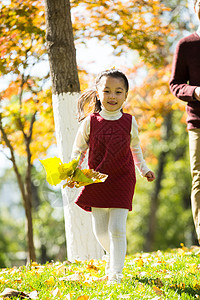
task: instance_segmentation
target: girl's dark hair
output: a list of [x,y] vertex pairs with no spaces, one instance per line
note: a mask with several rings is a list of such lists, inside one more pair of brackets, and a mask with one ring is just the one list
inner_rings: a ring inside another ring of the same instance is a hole
[[89,113],[92,113],[101,111],[101,105],[100,101],[97,96],[97,90],[100,83],[102,77],[111,77],[123,80],[126,91],[127,93],[129,89],[129,83],[127,78],[125,74],[118,70],[114,69],[109,69],[111,70],[106,70],[102,72],[96,77],[95,84],[95,88],[86,91],[79,97],[78,102],[78,121],[82,121]]

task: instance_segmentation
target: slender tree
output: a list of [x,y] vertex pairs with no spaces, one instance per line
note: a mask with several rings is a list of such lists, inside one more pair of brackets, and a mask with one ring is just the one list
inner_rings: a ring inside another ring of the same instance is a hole
[[[58,150],[60,158],[65,162],[69,161],[74,138],[77,130],[78,125],[76,117],[76,112],[77,100],[79,96],[80,90],[77,68],[73,32],[71,20],[70,5],[69,0],[45,0],[46,28],[46,39],[50,65],[50,72],[52,81],[53,103],[54,116]],[[79,191],[64,188],[62,191],[64,210],[67,245],[68,259],[73,262],[76,259],[81,259],[100,258],[102,251],[100,247],[97,243],[92,231],[91,220],[90,214],[85,213],[74,204],[74,200]]]
[[[50,92],[46,91],[43,95],[43,87],[45,79],[38,76],[32,76],[31,71],[38,62],[44,60],[44,53],[45,49],[44,44],[45,39],[44,30],[41,29],[43,25],[43,13],[40,1],[29,1],[23,4],[20,0],[16,0],[14,4],[12,0],[9,4],[0,3],[0,9],[1,13],[0,32],[0,77],[9,74],[9,79],[10,83],[3,91],[1,85],[0,104],[0,144],[1,150],[11,162],[14,170],[24,206],[26,219],[27,243],[28,256],[27,257],[28,262],[36,260],[33,233],[32,205],[33,200],[32,179],[32,172],[33,162],[42,152],[46,153],[48,147],[52,142],[54,138],[51,123],[50,109],[51,101],[49,106],[48,101]],[[19,156],[25,157],[24,168],[22,172],[19,162]],[[45,138],[41,137],[41,133],[45,134]],[[46,114],[49,119],[44,119]],[[43,143],[39,142],[41,138]]]

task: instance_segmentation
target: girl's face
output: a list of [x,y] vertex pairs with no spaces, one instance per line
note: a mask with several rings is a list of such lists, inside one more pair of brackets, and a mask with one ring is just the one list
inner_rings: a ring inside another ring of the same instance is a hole
[[106,76],[103,76],[100,80],[97,89],[98,94],[101,104],[106,110],[111,111],[115,111],[121,108],[123,104],[127,97],[128,92],[126,90],[125,85],[123,79]]

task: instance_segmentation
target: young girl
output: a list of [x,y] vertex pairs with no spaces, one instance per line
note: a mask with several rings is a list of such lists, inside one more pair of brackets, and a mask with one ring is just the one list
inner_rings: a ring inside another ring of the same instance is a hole
[[[92,213],[92,221],[94,234],[103,248],[109,255],[109,259],[108,278],[109,282],[116,282],[120,283],[122,276],[126,251],[126,222],[128,211],[132,211],[132,200],[136,181],[135,172],[135,164],[139,170],[141,175],[147,178],[148,181],[153,181],[155,177],[153,172],[149,170],[144,161],[139,141],[137,124],[134,117],[129,114],[123,113],[122,107],[127,97],[129,86],[126,76],[121,72],[114,69],[103,71],[97,78],[95,89],[84,92],[78,101],[79,121],[85,119],[81,124],[76,136],[72,152],[72,159],[76,158],[81,154],[81,161],[82,161],[86,151],[89,147],[89,153],[88,162],[89,168],[109,175],[105,182],[91,185],[84,187],[75,203],[83,209]],[[93,113],[85,117],[86,109],[91,111],[93,106]]]

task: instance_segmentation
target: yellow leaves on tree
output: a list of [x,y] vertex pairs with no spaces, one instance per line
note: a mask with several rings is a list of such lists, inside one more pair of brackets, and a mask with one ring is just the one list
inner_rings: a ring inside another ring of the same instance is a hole
[[[4,130],[12,146],[15,150],[18,155],[26,156],[26,150],[25,134],[27,137],[30,133],[30,130],[32,130],[32,142],[30,143],[30,147],[32,155],[31,162],[33,162],[39,156],[45,155],[46,152],[50,145],[55,142],[54,130],[53,115],[51,100],[51,91],[41,91],[29,98],[26,95],[26,85],[24,85],[24,97],[19,102],[20,84],[16,81],[10,83],[9,87],[2,93],[1,98],[1,105],[2,109],[1,118],[3,120]],[[34,114],[36,119],[34,123],[31,129],[31,121]],[[6,146],[4,139],[1,142],[3,146]],[[27,88],[27,95],[29,95],[29,92]]]
[[168,65],[158,70],[154,69],[150,69],[143,83],[140,87],[136,87],[130,91],[129,101],[126,107],[127,111],[128,111],[140,119],[140,126],[144,131],[148,128],[151,121],[154,125],[154,132],[157,136],[156,130],[160,130],[164,117],[172,110],[180,110],[184,112],[185,108],[185,104],[175,98],[170,91],[169,87],[169,83],[171,71],[171,67],[172,66]]
[[[52,106],[51,101],[51,90],[43,91],[43,86],[45,82],[45,76],[40,77],[40,74],[33,76],[31,72],[38,62],[42,62],[45,58],[46,53],[45,44],[45,34],[44,27],[45,23],[44,12],[44,5],[43,1],[25,1],[17,0],[5,5],[1,4],[0,41],[0,74],[4,75],[9,73],[13,75],[13,79],[5,90],[1,92],[0,104],[1,108],[1,120],[4,131],[4,137],[1,135],[0,143],[6,148],[5,135],[6,135],[11,145],[16,153],[26,157],[29,150],[30,150],[32,164],[36,157],[44,155],[51,144],[55,142]],[[30,149],[27,149],[27,144]]]
[[34,56],[36,60],[40,60],[43,53],[44,53],[45,49],[44,14],[44,6],[42,1],[25,1],[18,0],[16,1],[12,1],[8,4],[1,4],[0,42],[0,74],[6,74],[12,72],[19,74],[21,72],[18,68],[19,64],[26,66],[30,57],[32,56],[33,51],[36,52]]
[[[100,41],[102,39],[112,45],[118,54],[127,49],[127,48],[137,50],[144,61],[156,65],[160,65],[163,61],[162,49],[164,49],[164,43],[167,34],[170,34],[171,28],[170,26],[163,23],[162,18],[163,11],[170,10],[157,0],[145,1],[125,1],[119,0],[114,3],[110,0],[92,1],[86,0],[82,1],[76,0],[72,0],[72,13],[75,35],[75,39],[85,39],[93,37],[97,37]],[[155,47],[150,47],[151,45]]]

